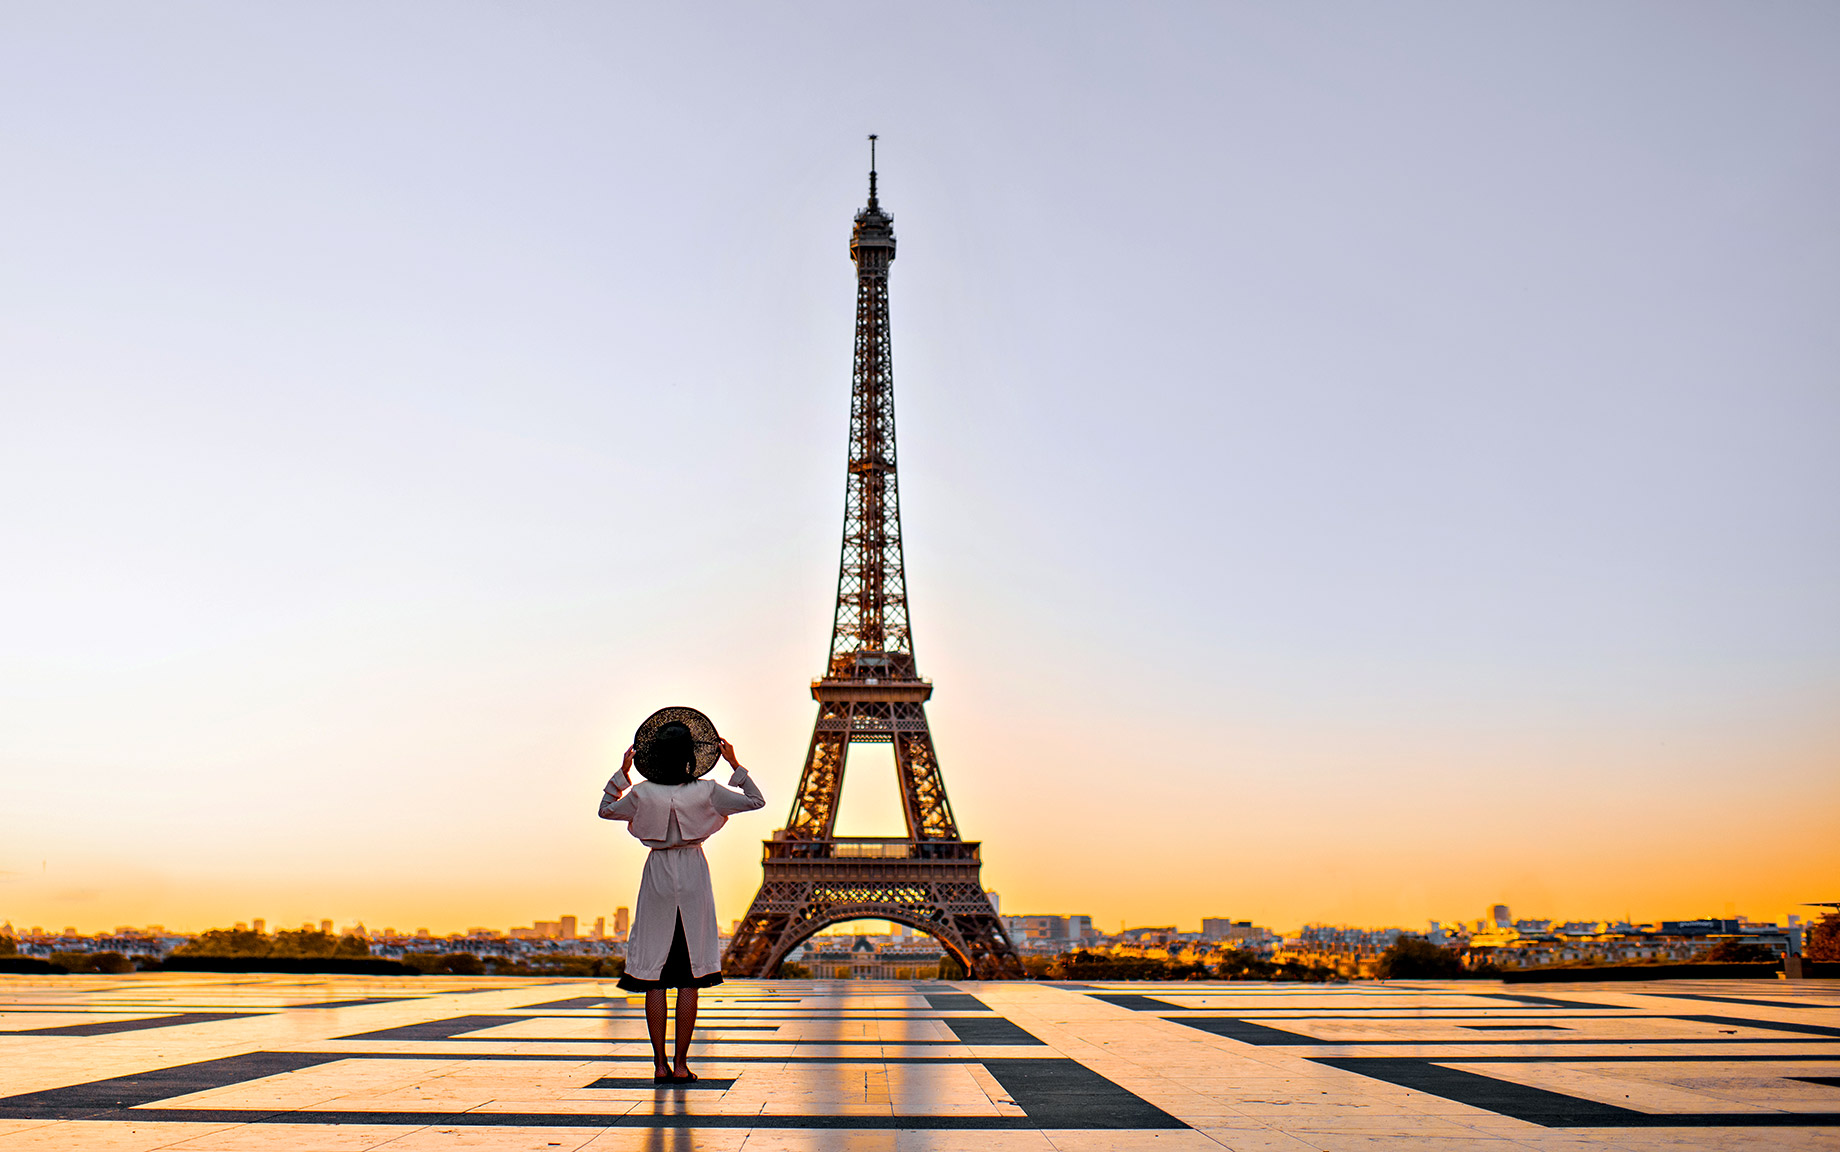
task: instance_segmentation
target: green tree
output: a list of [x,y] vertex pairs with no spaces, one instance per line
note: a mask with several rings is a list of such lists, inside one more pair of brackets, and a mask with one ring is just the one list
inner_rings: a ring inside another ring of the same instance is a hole
[[1463,976],[1461,960],[1453,951],[1440,947],[1419,936],[1402,935],[1383,953],[1377,965],[1376,973],[1380,979],[1448,979]]
[[1217,976],[1224,980],[1270,979],[1277,968],[1275,964],[1246,949],[1233,949],[1224,953],[1214,969]]
[[71,973],[96,973],[117,974],[135,971],[134,963],[122,953],[110,951],[98,953],[74,952],[54,952],[49,960]]
[[1809,925],[1804,940],[1803,955],[1806,959],[1821,961],[1840,961],[1840,909],[1825,914],[1820,920]]
[[1205,965],[1160,958],[1098,954],[1080,950],[1056,956],[1043,973],[1046,978],[1056,980],[1182,980],[1206,978],[1211,972]]
[[212,929],[199,934],[190,941],[173,950],[174,955],[212,957],[262,957],[270,954],[273,943],[267,935],[247,930],[225,929]]
[[336,954],[340,942],[338,938],[323,932],[307,930],[290,931],[282,929],[274,934],[269,955],[280,957],[328,957]]
[[1765,945],[1733,939],[1717,941],[1701,958],[1704,962],[1717,963],[1768,962],[1777,960],[1777,953]]
[[17,947],[15,939],[10,936],[0,935],[0,956],[10,956],[17,954]]
[[806,980],[811,978],[811,973],[809,967],[800,963],[788,961],[782,961],[776,974],[777,978],[797,980]]
[[[410,952],[401,956],[401,962],[420,973],[428,975],[441,975],[445,974],[473,976],[486,974],[486,965],[478,956],[465,952],[448,953],[426,952]],[[572,974],[593,974],[577,972]]]
[[174,949],[173,955],[211,957],[362,957],[370,955],[369,943],[355,936],[334,937],[330,934],[312,930],[281,930],[271,936],[247,930],[211,929],[198,935],[186,944]]

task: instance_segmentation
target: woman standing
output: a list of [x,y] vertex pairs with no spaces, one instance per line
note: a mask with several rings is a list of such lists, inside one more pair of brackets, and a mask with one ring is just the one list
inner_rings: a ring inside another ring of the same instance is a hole
[[[689,707],[658,710],[641,725],[619,771],[606,785],[598,814],[604,819],[628,821],[630,833],[651,849],[644,867],[627,946],[626,970],[617,984],[622,990],[646,992],[646,1023],[655,1055],[655,1083],[687,1083],[698,1079],[685,1065],[697,1013],[698,989],[722,983],[717,921],[709,870],[700,845],[735,813],[762,808],[766,801],[729,744],[702,713]],[[677,988],[675,1064],[667,1063],[664,1039],[667,992]],[[733,769],[729,784],[741,793],[700,778],[714,766],[718,753]],[[629,787],[629,770],[636,765],[646,781]]]

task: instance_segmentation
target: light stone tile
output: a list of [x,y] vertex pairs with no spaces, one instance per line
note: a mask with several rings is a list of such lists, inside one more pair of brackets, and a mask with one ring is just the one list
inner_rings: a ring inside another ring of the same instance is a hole
[[16,1131],[0,1137],[0,1150],[7,1152],[139,1152],[166,1147],[192,1137],[234,1126],[229,1125],[116,1122],[69,1120]]
[[[921,1130],[848,1131],[833,1129],[756,1129],[749,1134],[741,1152],[969,1152],[1053,1152],[1053,1147],[1041,1132],[984,1131],[975,1133]],[[699,1144],[694,1152],[703,1152]]]
[[1219,1144],[1204,1133],[1194,1130],[1140,1131],[1121,1130],[1086,1131],[1055,1130],[1047,1132],[1048,1140],[1057,1152],[1215,1152]]
[[260,1124],[224,1129],[165,1146],[177,1152],[367,1152],[397,1139],[410,1130],[398,1125],[342,1125],[334,1127],[318,1125]]
[[59,1122],[54,1120],[36,1119],[21,1119],[0,1121],[0,1137],[38,1127]]
[[1298,1137],[1273,1128],[1261,1127],[1221,1126],[1205,1125],[1196,1127],[1216,1145],[1240,1152],[1306,1152],[1315,1148]]
[[1424,1135],[1407,1131],[1398,1133],[1303,1133],[1298,1135],[1309,1147],[1326,1152],[1363,1152],[1370,1149],[1391,1149],[1410,1148],[1417,1152],[1525,1152],[1527,1145],[1519,1142],[1478,1136]]
[[657,1129],[613,1128],[602,1133],[581,1146],[580,1152],[740,1152],[749,1137],[748,1131],[733,1129]]
[[450,1149],[465,1149],[469,1152],[576,1152],[605,1130],[600,1128],[563,1128],[521,1129],[482,1127],[430,1127],[413,1130],[379,1147],[384,1152],[443,1152]]

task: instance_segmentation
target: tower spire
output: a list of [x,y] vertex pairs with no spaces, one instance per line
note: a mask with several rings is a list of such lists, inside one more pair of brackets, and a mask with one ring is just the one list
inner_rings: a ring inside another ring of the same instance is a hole
[[869,134],[868,139],[871,145],[871,166],[869,176],[869,193],[868,206],[873,209],[878,207],[877,188],[877,177],[875,157],[877,134]]

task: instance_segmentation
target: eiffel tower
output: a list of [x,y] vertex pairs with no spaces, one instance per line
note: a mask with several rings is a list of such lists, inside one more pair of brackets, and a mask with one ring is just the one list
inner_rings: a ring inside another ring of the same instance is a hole
[[[764,844],[763,883],[724,956],[724,972],[737,976],[769,977],[793,948],[827,926],[861,917],[896,922],[930,934],[977,980],[1021,977],[1020,961],[980,883],[980,843],[962,840],[950,807],[924,710],[933,688],[916,670],[908,612],[899,516],[887,277],[896,246],[891,216],[879,206],[872,135],[868,205],[856,214],[850,247],[858,288],[842,557],[828,668],[810,687],[820,707],[788,824]],[[834,827],[850,747],[867,743],[892,743],[908,834],[905,838],[839,838]]]

